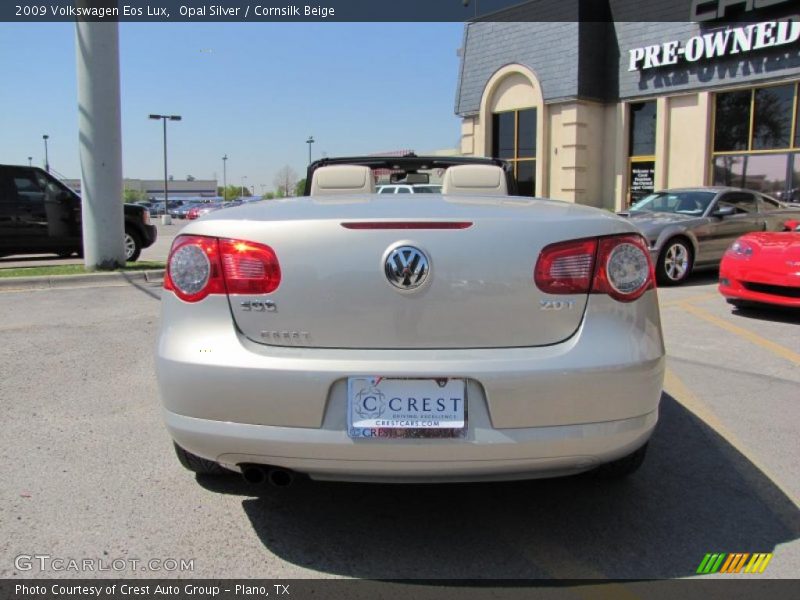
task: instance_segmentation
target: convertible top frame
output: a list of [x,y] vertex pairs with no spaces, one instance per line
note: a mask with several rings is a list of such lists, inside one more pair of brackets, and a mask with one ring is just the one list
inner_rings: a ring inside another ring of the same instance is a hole
[[459,165],[491,165],[500,167],[504,170],[509,195],[517,195],[517,186],[513,174],[513,166],[503,159],[480,157],[424,156],[417,156],[411,153],[404,156],[367,156],[324,158],[315,161],[308,166],[303,196],[309,196],[314,172],[317,168],[334,165],[354,165],[367,166],[373,169],[399,170],[407,172],[416,172],[422,169],[443,169]]

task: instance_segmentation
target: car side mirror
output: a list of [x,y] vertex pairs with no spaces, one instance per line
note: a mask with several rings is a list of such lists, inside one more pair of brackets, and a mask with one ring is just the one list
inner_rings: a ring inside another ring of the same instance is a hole
[[716,209],[713,213],[713,216],[721,218],[727,217],[731,216],[735,214],[735,208],[731,206],[725,206]]

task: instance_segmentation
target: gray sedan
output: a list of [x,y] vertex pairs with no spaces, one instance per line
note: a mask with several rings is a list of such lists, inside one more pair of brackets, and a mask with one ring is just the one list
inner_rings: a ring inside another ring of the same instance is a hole
[[723,187],[703,187],[659,191],[645,197],[632,205],[628,212],[620,213],[638,227],[648,241],[659,284],[676,285],[684,282],[694,268],[718,266],[727,248],[740,236],[753,231],[782,231],[786,220],[800,218],[800,209],[791,208],[766,195],[746,189]]

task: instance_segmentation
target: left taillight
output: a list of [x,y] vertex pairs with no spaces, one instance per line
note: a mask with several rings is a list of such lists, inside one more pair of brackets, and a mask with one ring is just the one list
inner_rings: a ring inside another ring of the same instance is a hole
[[265,294],[274,291],[280,283],[281,275],[277,257],[269,246],[248,241],[201,236],[185,235],[177,237],[173,243],[168,260],[163,289],[173,291],[182,301],[197,302],[212,294]]

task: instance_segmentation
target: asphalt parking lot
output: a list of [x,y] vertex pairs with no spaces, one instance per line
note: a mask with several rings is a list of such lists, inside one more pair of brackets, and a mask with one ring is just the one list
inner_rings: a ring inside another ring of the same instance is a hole
[[669,361],[660,422],[644,467],[628,481],[607,484],[586,477],[513,483],[433,486],[393,486],[301,482],[290,488],[257,490],[238,480],[197,479],[179,466],[160,418],[152,356],[158,322],[159,288],[139,285],[0,293],[0,403],[3,413],[0,488],[0,577],[80,576],[76,573],[16,569],[15,558],[21,554],[103,559],[193,559],[190,573],[125,569],[96,576],[270,577],[445,578],[690,578],[707,552],[774,552],[764,577],[796,577],[800,566],[800,468],[796,435],[800,418],[800,316],[768,311],[735,312],[716,294],[714,274],[699,274],[684,287],[659,290]]

